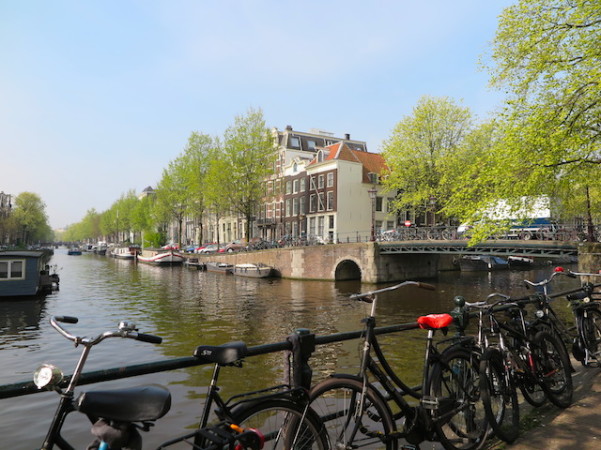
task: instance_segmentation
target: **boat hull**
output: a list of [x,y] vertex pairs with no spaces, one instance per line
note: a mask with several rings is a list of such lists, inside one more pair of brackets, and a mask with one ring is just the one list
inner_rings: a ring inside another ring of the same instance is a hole
[[273,268],[269,266],[252,264],[240,264],[234,266],[233,273],[234,275],[239,276],[251,278],[266,278],[272,276]]
[[138,255],[137,260],[141,263],[159,266],[165,266],[180,265],[184,263],[185,257],[175,252],[167,252],[163,253],[158,253],[150,256]]
[[234,266],[230,264],[224,263],[212,262],[208,262],[204,265],[206,266],[206,271],[217,273],[228,274],[232,274]]
[[509,265],[507,261],[498,257],[486,255],[468,255],[460,258],[459,264],[461,271],[486,271],[505,270],[509,268]]

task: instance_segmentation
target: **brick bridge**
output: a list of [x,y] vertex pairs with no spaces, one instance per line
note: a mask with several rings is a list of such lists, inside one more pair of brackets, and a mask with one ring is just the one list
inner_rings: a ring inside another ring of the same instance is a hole
[[431,241],[355,243],[283,248],[251,252],[200,256],[200,261],[218,260],[234,264],[253,262],[266,264],[274,267],[283,278],[325,280],[344,280],[359,279],[367,283],[377,283],[411,279],[435,278],[439,270],[452,270],[456,268],[452,261],[464,254],[489,254],[507,256],[511,254],[555,260],[562,260],[579,254],[579,248],[576,244],[553,241],[517,241],[488,241],[477,246],[468,247],[466,241]]

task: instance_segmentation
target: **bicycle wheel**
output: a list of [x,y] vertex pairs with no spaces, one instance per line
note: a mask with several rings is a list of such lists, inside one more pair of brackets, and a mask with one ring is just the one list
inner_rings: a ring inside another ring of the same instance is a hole
[[536,372],[542,387],[550,401],[557,406],[563,408],[567,407],[572,403],[573,391],[573,387],[570,364],[566,357],[562,351],[556,337],[546,331],[542,331],[537,333],[534,339],[532,348],[536,366]]
[[497,437],[509,443],[515,441],[519,434],[519,406],[517,392],[512,380],[511,374],[506,370],[501,351],[495,348],[487,348],[480,362],[480,390],[487,419]]
[[368,388],[363,403],[363,413],[360,417],[356,413],[360,405],[362,388],[362,384],[359,380],[338,378],[328,378],[314,386],[310,392],[311,406],[323,422],[326,428],[331,448],[336,449],[361,448],[397,450],[398,446],[397,440],[389,437],[396,429],[390,408],[372,388]]
[[592,357],[598,362],[599,350],[601,342],[601,311],[594,309],[588,309],[586,312],[587,317],[583,320],[582,325],[583,325],[582,336],[584,340],[584,345],[587,352],[587,358],[586,362],[588,366],[588,359]]
[[287,399],[272,398],[240,405],[232,410],[231,414],[233,419],[243,428],[257,428],[265,437],[265,449],[300,450],[312,449],[319,450],[328,450],[329,446],[325,429],[323,425],[314,411]]
[[480,393],[479,368],[479,358],[477,354],[464,348],[455,347],[445,350],[434,364],[431,371],[428,391],[431,398],[439,407],[430,410],[439,441],[447,449],[457,449],[466,450],[479,448],[488,435],[489,427]]

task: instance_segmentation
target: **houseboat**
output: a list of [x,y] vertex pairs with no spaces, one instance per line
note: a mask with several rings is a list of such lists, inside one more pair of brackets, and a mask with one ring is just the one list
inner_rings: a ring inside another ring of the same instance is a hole
[[48,254],[42,251],[2,251],[0,254],[0,298],[29,297],[44,295],[58,288],[59,279],[58,275],[49,273],[50,268],[47,264]]
[[173,250],[151,251],[146,250],[137,255],[137,260],[142,263],[163,266],[180,265],[185,261],[185,257],[179,253]]
[[111,256],[117,259],[135,260],[136,256],[140,253],[140,246],[129,246],[127,247],[117,247],[113,248],[110,252],[110,256]]

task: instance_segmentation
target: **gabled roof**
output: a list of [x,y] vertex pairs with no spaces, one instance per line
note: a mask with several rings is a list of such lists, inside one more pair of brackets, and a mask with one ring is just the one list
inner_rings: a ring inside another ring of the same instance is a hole
[[[363,168],[363,182],[369,183],[371,181],[368,174],[373,173],[380,174],[387,169],[387,166],[384,159],[381,154],[354,150],[350,148],[344,143],[337,143],[326,147],[322,150],[327,153],[327,157],[324,158],[324,162],[329,161],[338,160],[354,162],[362,164]],[[315,157],[308,166],[311,166],[319,163]]]

